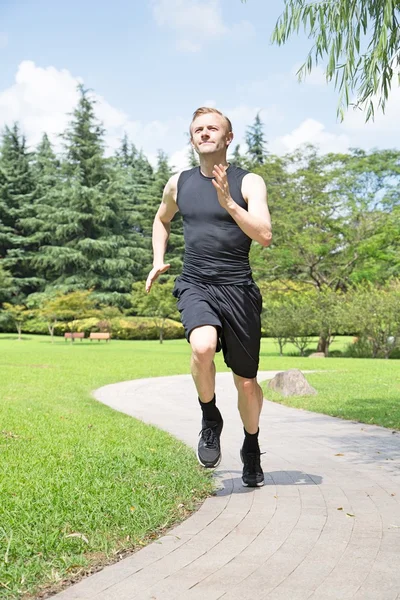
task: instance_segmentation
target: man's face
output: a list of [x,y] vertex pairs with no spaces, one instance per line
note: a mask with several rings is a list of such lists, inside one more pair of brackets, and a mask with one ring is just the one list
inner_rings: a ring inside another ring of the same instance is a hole
[[228,131],[227,123],[223,117],[215,113],[209,113],[199,116],[194,120],[191,126],[191,141],[194,148],[198,154],[209,154],[226,150],[233,137],[233,133]]

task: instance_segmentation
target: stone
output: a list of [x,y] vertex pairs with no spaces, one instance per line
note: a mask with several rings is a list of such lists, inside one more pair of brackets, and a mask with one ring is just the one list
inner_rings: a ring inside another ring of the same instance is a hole
[[315,352],[311,354],[310,353],[309,358],[325,358],[325,354],[322,352]]
[[292,369],[278,373],[269,383],[268,387],[280,393],[285,397],[290,396],[295,396],[316,395],[317,391],[309,384],[301,371],[297,369]]

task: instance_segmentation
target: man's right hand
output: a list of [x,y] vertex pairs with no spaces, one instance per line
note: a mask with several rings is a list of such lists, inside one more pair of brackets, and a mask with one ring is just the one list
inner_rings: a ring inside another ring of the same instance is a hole
[[170,268],[170,264],[167,264],[163,263],[163,264],[156,266],[154,266],[152,270],[150,272],[146,281],[146,292],[149,293],[151,289],[153,283],[155,282],[159,275],[165,272]]

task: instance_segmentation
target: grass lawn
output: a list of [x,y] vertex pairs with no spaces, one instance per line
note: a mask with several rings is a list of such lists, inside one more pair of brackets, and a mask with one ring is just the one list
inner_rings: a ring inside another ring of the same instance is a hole
[[[198,466],[193,452],[166,434],[106,407],[91,398],[90,391],[105,384],[130,379],[188,372],[190,351],[187,341],[151,342],[69,343],[58,337],[53,345],[46,336],[27,336],[19,343],[14,335],[0,335],[0,597],[5,600],[27,597],[99,565],[115,560],[120,555],[144,544],[173,523],[187,516],[212,490],[210,475]],[[285,404],[400,429],[400,366],[398,361],[351,359],[312,359],[278,355],[273,341],[263,340],[260,368],[279,370],[292,368],[325,370],[306,377],[319,392],[317,397],[284,399]],[[218,370],[226,370],[219,355],[217,365]],[[278,400],[277,396],[266,390],[266,398]],[[332,348],[339,348],[346,342],[341,338]]]
[[188,372],[189,346],[181,342],[161,345],[156,342],[66,343],[60,338],[52,345],[47,337],[24,336],[23,342],[4,335],[0,338],[0,593],[2,599],[19,598],[44,586],[52,586],[57,582],[91,566],[116,560],[118,553],[140,546],[162,529],[181,519],[213,490],[209,473],[200,468],[193,452],[168,435],[98,403],[90,395],[91,390],[107,383],[148,376]]
[[[268,382],[262,384],[265,398],[291,406],[353,420],[380,425],[388,428],[400,430],[400,360],[335,358],[321,359],[269,356],[272,342],[269,341],[262,349],[261,358],[261,368],[283,370],[297,368],[304,370],[322,370],[323,372],[306,374],[307,381],[319,392],[316,396],[282,398],[280,394],[268,389]],[[332,344],[332,349],[343,349],[351,338],[340,338]]]

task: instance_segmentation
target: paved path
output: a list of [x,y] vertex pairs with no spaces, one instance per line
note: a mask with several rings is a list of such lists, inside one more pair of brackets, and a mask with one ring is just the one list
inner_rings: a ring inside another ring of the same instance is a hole
[[[281,600],[393,600],[400,598],[400,434],[378,427],[338,419],[265,402],[260,425],[260,437],[266,481],[264,488],[250,489],[242,487],[239,453],[242,431],[236,408],[234,388],[229,373],[217,375],[217,399],[226,422],[222,437],[223,459],[216,473],[219,489],[217,495],[206,500],[199,511],[159,540],[127,558],[82,581],[56,596],[57,600],[252,600],[256,599]],[[196,447],[200,416],[196,404],[193,384],[189,375],[132,381],[107,386],[94,393],[97,399],[117,409],[167,430],[191,446]],[[270,378],[274,372],[260,373],[260,380]]]

